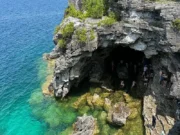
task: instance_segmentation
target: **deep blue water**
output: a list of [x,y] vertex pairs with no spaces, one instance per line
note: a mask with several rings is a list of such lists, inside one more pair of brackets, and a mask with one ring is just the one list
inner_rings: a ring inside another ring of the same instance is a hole
[[54,28],[62,19],[64,11],[67,6],[67,0],[4,0],[0,0],[0,135],[42,135],[46,133],[48,129],[47,124],[42,120],[36,118],[32,113],[32,109],[28,101],[32,93],[38,88],[40,88],[42,82],[45,75],[40,75],[40,71],[46,66],[43,62],[42,57],[43,53],[48,52],[53,48],[53,44],[52,40]]

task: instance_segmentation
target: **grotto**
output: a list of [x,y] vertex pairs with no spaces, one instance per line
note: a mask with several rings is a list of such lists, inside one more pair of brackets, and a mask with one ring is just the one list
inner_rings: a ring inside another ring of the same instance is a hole
[[124,88],[126,85],[126,91],[128,91],[131,89],[132,83],[133,81],[137,82],[139,78],[140,79],[143,80],[143,77],[141,77],[143,73],[143,66],[145,66],[143,62],[144,60],[148,62],[150,60],[145,58],[145,57],[143,53],[144,52],[136,51],[128,47],[124,47],[118,46],[120,47],[117,47],[112,50],[107,58],[105,58],[104,63],[104,76],[108,76],[111,77],[112,84],[114,88],[115,89],[119,89],[121,81],[123,81],[125,84]]

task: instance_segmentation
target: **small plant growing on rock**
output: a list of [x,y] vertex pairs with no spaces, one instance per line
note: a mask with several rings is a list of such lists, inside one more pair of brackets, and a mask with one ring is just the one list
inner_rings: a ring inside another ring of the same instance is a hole
[[112,25],[117,21],[113,18],[109,17],[105,17],[105,18],[97,24],[100,26],[102,25],[103,26],[111,26]]
[[86,13],[83,13],[83,12],[76,9],[73,4],[70,4],[68,8],[66,10],[66,17],[70,16],[75,17],[81,19],[85,19],[87,17]]
[[76,32],[77,38],[80,44],[81,43],[86,43],[87,39],[87,29],[85,28],[80,28],[82,29],[78,29]]
[[[66,25],[61,29],[62,37],[63,38],[59,39],[57,45],[61,48],[65,48],[66,46],[66,44],[68,40],[68,38],[72,38],[71,37],[74,32],[74,23],[71,22]],[[59,32],[59,27],[58,30]]]
[[113,25],[116,21],[116,15],[112,12],[111,12],[107,15],[109,16],[107,16],[97,24],[100,26],[100,25],[105,26],[109,26]]
[[65,48],[66,46],[66,41],[64,39],[60,39],[58,42],[58,46],[61,48]]
[[72,4],[70,4],[66,11],[66,17],[69,16],[75,17],[80,19],[84,19],[88,17],[95,18],[100,18],[105,15],[107,15],[107,10],[109,9],[108,2],[107,0],[82,0],[82,9],[81,11],[76,9],[74,5]]
[[94,30],[91,29],[90,34],[90,41],[93,41],[95,38],[95,34]]
[[72,35],[74,31],[74,23],[71,22],[65,26],[62,30],[62,34],[63,38],[70,38]]
[[104,15],[105,11],[105,5],[104,0],[83,0],[83,8],[87,13],[88,17],[96,18],[100,18]]
[[175,19],[172,23],[174,28],[175,28],[180,31],[180,19]]

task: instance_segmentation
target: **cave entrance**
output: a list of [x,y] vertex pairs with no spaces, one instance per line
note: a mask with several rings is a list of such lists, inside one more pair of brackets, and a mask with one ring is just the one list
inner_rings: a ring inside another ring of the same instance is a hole
[[136,66],[139,62],[139,64],[142,63],[142,62],[144,58],[145,57],[143,52],[137,51],[134,50],[129,48],[130,47],[123,47],[119,46],[121,47],[117,47],[112,50],[110,54],[105,60],[105,70],[110,73],[112,69],[112,62],[114,63],[114,67],[116,68],[118,64],[122,62],[122,63],[126,64],[125,63],[129,64],[131,63],[135,65],[136,63]]
[[105,59],[104,64],[105,69],[104,70],[104,80],[107,80],[103,83],[106,85],[110,85],[107,87],[111,87],[114,90],[120,89],[124,90],[128,92],[131,92],[131,89],[136,86],[139,82],[139,81],[143,82],[142,76],[145,64],[146,65],[150,65],[150,60],[145,58],[144,53],[139,51],[134,50],[128,47],[121,47],[121,46],[113,49],[108,57]]

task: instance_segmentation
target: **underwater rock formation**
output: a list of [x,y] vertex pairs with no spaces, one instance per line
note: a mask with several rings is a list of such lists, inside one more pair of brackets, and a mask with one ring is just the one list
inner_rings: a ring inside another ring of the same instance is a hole
[[[120,90],[114,92],[104,89],[97,87],[91,87],[90,90],[86,89],[87,92],[80,96],[78,98],[72,105],[78,112],[81,115],[87,114],[88,116],[91,115],[97,120],[98,131],[99,130],[98,134],[107,135],[110,133],[113,135],[118,135],[123,133],[126,134],[142,135],[144,131],[143,125],[142,114],[142,104],[141,99],[135,99],[131,96]],[[113,115],[115,115],[115,116],[112,122]],[[115,128],[112,127],[117,127]]]
[[116,103],[110,111],[109,110],[108,116],[109,118],[108,119],[110,123],[120,126],[122,126],[126,124],[126,120],[127,118],[130,114],[130,109],[124,105],[126,104],[122,102],[119,103]]
[[74,130],[73,135],[94,135],[96,131],[96,124],[95,119],[91,116],[81,116],[83,117],[78,117],[77,120],[74,125]]
[[[63,98],[68,94],[72,86],[76,86],[86,78],[93,82],[102,82],[107,66],[111,68],[112,60],[108,63],[106,58],[111,57],[113,50],[123,50],[118,47],[126,48],[122,56],[117,55],[117,58],[124,60],[128,58],[135,60],[140,59],[135,53],[126,53],[126,49],[131,49],[139,53],[143,53],[145,57],[151,59],[152,67],[154,71],[154,78],[149,83],[147,88],[141,86],[143,99],[143,107],[144,127],[145,125],[147,135],[158,135],[163,131],[167,134],[174,124],[175,113],[177,107],[175,101],[172,99],[180,98],[180,81],[179,83],[180,75],[180,56],[179,52],[180,46],[180,34],[178,30],[174,28],[172,23],[175,19],[180,18],[180,2],[166,2],[162,3],[156,2],[150,2],[142,0],[115,0],[109,5],[109,9],[119,14],[117,22],[116,22],[111,25],[101,25],[101,21],[105,18],[99,19],[87,18],[83,20],[75,17],[65,17],[60,26],[60,30],[55,34],[53,39],[56,46],[50,54],[46,55],[46,59],[56,59],[53,78],[50,87],[54,92],[55,97]],[[162,68],[168,73],[172,74],[171,78],[172,82],[171,86],[167,88],[159,84],[159,73]],[[73,24],[73,31],[71,35],[66,38],[66,43],[62,40],[64,36],[62,31],[69,23]],[[81,0],[71,0],[77,9],[77,10],[81,10]],[[156,122],[155,130],[151,130],[152,122],[152,115],[155,115],[157,124]],[[119,69],[119,76],[121,76],[121,69]]]

